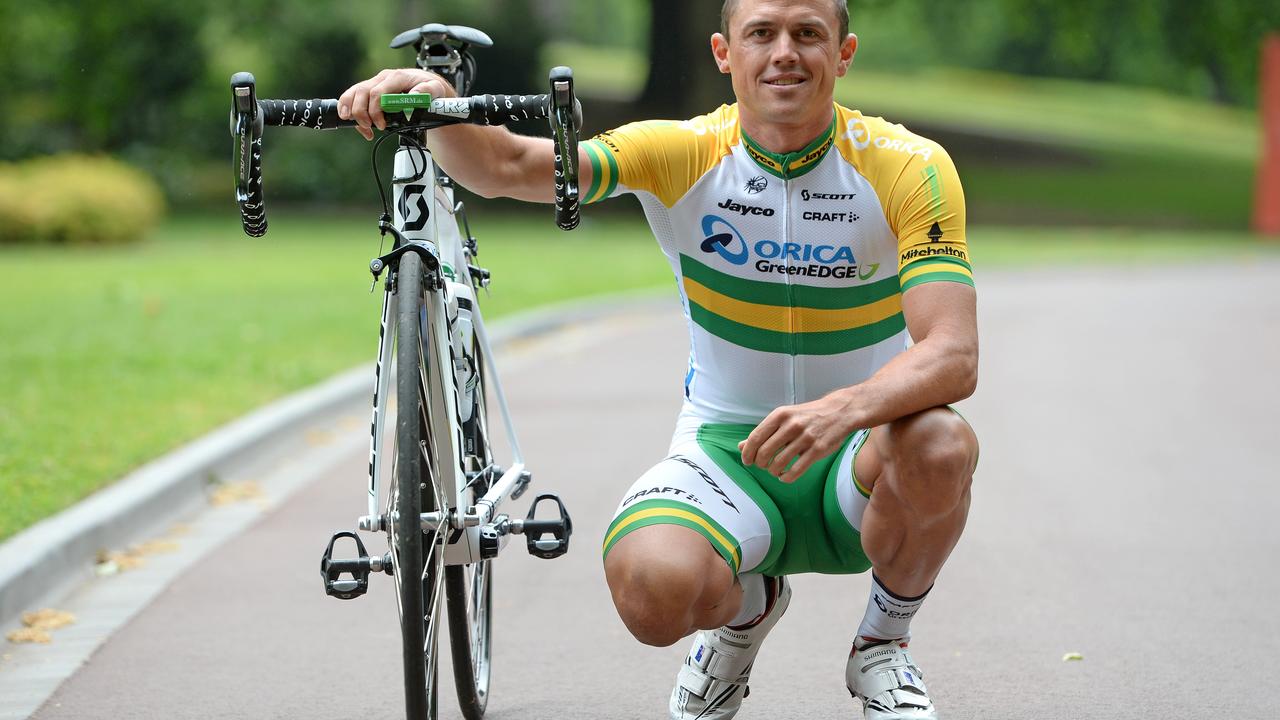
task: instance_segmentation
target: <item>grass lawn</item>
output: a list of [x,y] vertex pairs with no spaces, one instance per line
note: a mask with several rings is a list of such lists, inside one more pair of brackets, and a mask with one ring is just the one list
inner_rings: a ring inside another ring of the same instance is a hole
[[[104,249],[0,248],[0,445],[0,539],[71,504],[145,462],[261,404],[375,357],[381,295],[369,293],[368,260],[377,255],[376,212],[360,218],[273,215],[269,236],[256,240],[242,236],[233,210],[217,218],[185,218],[168,222],[150,242],[136,247]],[[557,230],[549,207],[543,215],[475,222],[481,264],[493,270],[492,298],[481,298],[488,318],[568,298],[670,283],[668,268],[645,229],[637,223],[589,220],[574,234]]]
[[[379,246],[372,219],[275,213],[268,238],[245,239],[231,211],[219,218],[180,218],[167,223],[150,242],[135,247],[104,249],[0,248],[0,459],[0,540],[71,504],[145,462],[264,403],[374,357],[380,296],[369,292],[368,262]],[[573,234],[554,229],[550,209],[539,215],[482,219],[475,224],[482,264],[494,271],[493,296],[482,299],[488,319],[541,304],[628,289],[671,286],[670,270],[639,219],[589,217]],[[1280,254],[1243,234],[980,228],[969,231],[978,268],[1067,263],[1171,262]]]

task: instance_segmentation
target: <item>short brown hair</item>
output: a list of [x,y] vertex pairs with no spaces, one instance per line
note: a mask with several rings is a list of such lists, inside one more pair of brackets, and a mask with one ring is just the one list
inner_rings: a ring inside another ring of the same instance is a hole
[[[839,28],[839,40],[843,40],[849,34],[849,13],[846,0],[833,0],[834,9]],[[729,39],[729,26],[730,18],[737,8],[740,0],[724,0],[721,13],[721,33]]]

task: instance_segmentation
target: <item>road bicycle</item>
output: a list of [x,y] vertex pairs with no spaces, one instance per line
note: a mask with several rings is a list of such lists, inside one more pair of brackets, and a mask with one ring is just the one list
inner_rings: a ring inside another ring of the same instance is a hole
[[[573,525],[562,501],[554,494],[538,495],[523,519],[502,512],[503,501],[519,499],[531,482],[499,380],[476,293],[489,285],[491,274],[474,263],[479,249],[451,180],[433,161],[423,134],[430,129],[458,123],[497,125],[520,120],[548,119],[555,144],[556,223],[566,231],[578,225],[579,204],[577,135],[582,119],[569,68],[553,68],[548,95],[467,95],[477,72],[471,49],[491,46],[491,38],[477,29],[431,23],[399,34],[390,47],[414,47],[418,65],[449,79],[462,97],[434,99],[424,94],[385,95],[381,99],[388,127],[373,145],[374,173],[383,204],[378,230],[393,240],[391,250],[370,262],[375,288],[381,279],[384,288],[373,403],[366,514],[356,521],[359,531],[386,534],[389,553],[370,555],[357,532],[336,532],[320,560],[325,593],[344,600],[366,594],[371,573],[393,576],[402,634],[406,714],[410,720],[438,717],[438,643],[441,621],[446,616],[456,688],[461,711],[468,720],[480,720],[490,697],[494,559],[513,534],[524,534],[529,553],[548,560],[566,553]],[[265,125],[332,129],[355,125],[338,118],[336,100],[258,100],[253,75],[239,72],[231,78],[236,195],[245,232],[257,238],[267,231],[262,179],[262,132]],[[398,138],[390,204],[378,170],[377,149],[386,138]],[[489,425],[490,400],[495,401],[505,428],[509,458],[499,463]],[[355,557],[336,556],[339,541],[354,548]],[[392,452],[383,453],[385,429],[391,428]],[[551,517],[538,519],[539,507],[551,508]]]

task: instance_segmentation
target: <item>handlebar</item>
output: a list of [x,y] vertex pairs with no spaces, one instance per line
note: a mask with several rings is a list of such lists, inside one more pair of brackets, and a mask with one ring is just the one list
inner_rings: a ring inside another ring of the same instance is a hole
[[[550,72],[551,93],[540,95],[487,95],[433,99],[426,108],[417,103],[405,112],[386,112],[387,130],[426,130],[453,124],[503,125],[514,121],[548,119],[552,129],[555,153],[556,223],[564,230],[572,230],[579,222],[579,200],[577,139],[581,121],[581,107],[574,95],[572,73],[568,67],[556,67]],[[341,119],[337,113],[338,101],[334,99],[288,100],[256,99],[256,82],[250,73],[240,72],[231,77],[233,104],[231,116],[231,134],[235,140],[233,166],[236,177],[236,196],[245,233],[252,237],[262,237],[267,229],[261,169],[263,126],[290,126],[324,130],[356,126],[354,121]]]

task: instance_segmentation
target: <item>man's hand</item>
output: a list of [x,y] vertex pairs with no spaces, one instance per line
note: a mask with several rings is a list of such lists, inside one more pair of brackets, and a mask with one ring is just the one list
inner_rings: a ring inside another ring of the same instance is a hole
[[775,409],[739,445],[743,463],[757,465],[785,482],[794,482],[818,460],[834,452],[856,428],[851,424],[850,413],[842,393],[836,392],[814,401]]
[[457,96],[455,89],[438,74],[418,69],[385,69],[372,78],[351,86],[340,96],[338,110],[339,118],[356,120],[358,132],[368,140],[373,138],[373,126],[385,131],[386,123],[380,104],[382,94],[405,93],[429,93],[434,98]]

